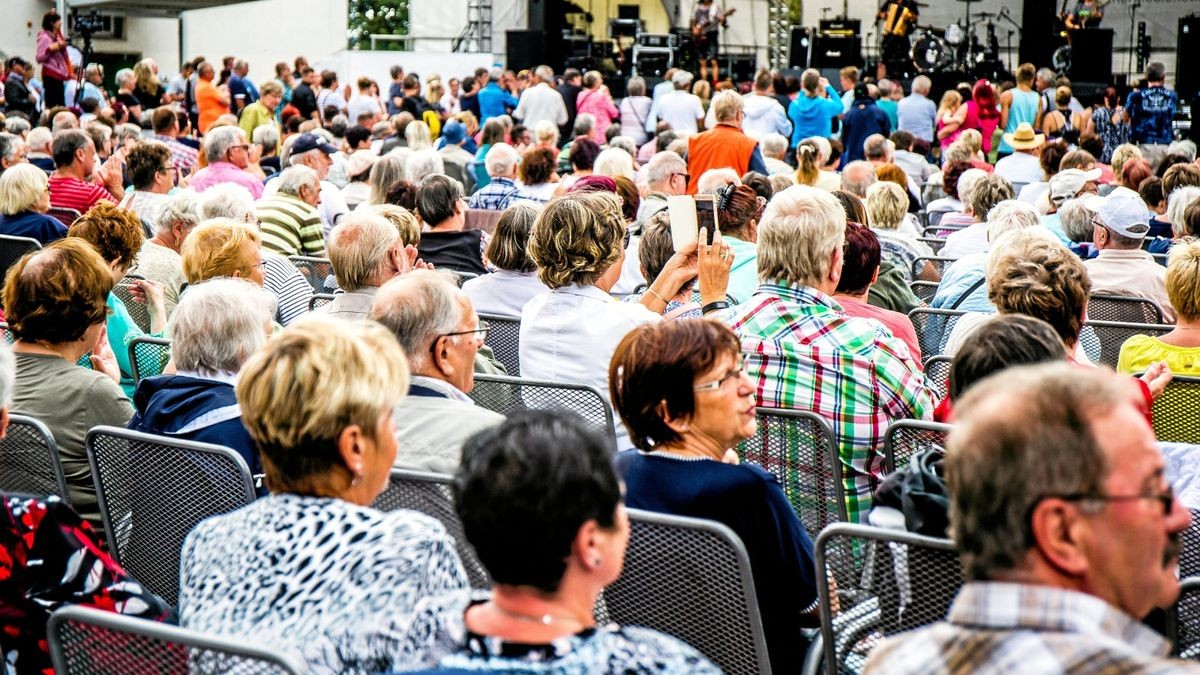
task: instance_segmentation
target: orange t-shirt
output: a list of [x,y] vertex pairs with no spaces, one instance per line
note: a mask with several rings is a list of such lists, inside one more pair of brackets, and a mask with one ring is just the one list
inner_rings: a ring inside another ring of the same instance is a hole
[[230,112],[228,105],[222,98],[221,93],[213,83],[199,78],[195,94],[198,113],[198,127],[201,134],[206,133],[211,125],[222,115]]

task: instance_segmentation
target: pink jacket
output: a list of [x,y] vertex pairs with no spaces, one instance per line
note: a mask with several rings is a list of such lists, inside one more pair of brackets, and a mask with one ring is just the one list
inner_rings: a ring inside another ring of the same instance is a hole
[[38,33],[36,40],[36,61],[42,65],[43,77],[50,77],[60,80],[70,79],[70,66],[66,50],[51,51],[50,47],[61,39],[61,34],[43,30]]
[[606,143],[605,135],[608,128],[613,122],[619,118],[619,110],[614,104],[610,95],[602,88],[598,90],[583,90],[578,94],[576,103],[577,115],[586,113],[591,114],[595,117],[596,123],[590,138],[602,147]]

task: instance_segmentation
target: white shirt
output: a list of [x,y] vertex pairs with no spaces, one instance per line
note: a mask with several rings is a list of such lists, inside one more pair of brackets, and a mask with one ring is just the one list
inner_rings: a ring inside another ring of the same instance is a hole
[[988,249],[987,226],[986,222],[978,222],[963,229],[952,232],[946,239],[946,243],[939,252],[940,257],[960,258],[971,253],[982,253]]
[[533,130],[538,122],[545,120],[549,121],[556,125],[564,125],[569,117],[561,94],[544,82],[540,82],[536,85],[528,88],[522,93],[517,107],[513,113],[513,117],[522,121],[525,126]]
[[548,292],[550,289],[539,280],[534,272],[524,273],[502,270],[497,271],[466,281],[461,287],[477,313],[516,317],[520,317],[525,304],[534,297]]
[[698,122],[705,114],[699,97],[682,90],[676,90],[663,96],[653,104],[650,119],[647,124],[647,130],[653,134],[654,128],[649,124],[656,119],[668,122],[675,133],[691,135],[699,131]]
[[1140,249],[1128,250],[1105,249],[1100,251],[1097,257],[1083,261],[1092,283],[1092,293],[1147,298],[1158,304],[1167,323],[1175,323],[1176,316],[1165,288],[1167,268],[1157,263],[1149,252]]
[[[661,321],[661,316],[652,312],[639,303],[625,303],[617,301],[597,287],[572,285],[545,293],[528,301],[521,314],[520,349],[521,376],[525,378],[591,385],[599,390],[605,399],[609,400],[608,369],[617,345],[624,336],[638,326]],[[618,448],[629,448],[628,434],[618,422]]]
[[357,124],[358,117],[364,114],[370,114],[378,117],[381,112],[380,104],[377,98],[365,94],[359,93],[352,97],[347,105],[347,114],[351,124]]
[[1044,173],[1037,156],[1021,152],[1014,152],[1013,154],[999,160],[995,166],[995,175],[1003,177],[1015,185],[1019,184],[1024,185],[1041,181]]
[[439,102],[447,116],[452,116],[461,112],[461,105],[460,98],[447,91],[441,98]]
[[918,186],[923,187],[927,179],[932,175],[937,172],[937,168],[929,163],[924,156],[905,150],[897,150],[894,154],[893,162],[902,168],[909,177],[910,184],[914,183]]
[[[742,123],[742,130],[746,135],[758,140],[771,133],[776,133],[790,139],[792,130],[792,125],[785,110],[773,96],[751,93],[743,96],[743,104],[745,116]],[[706,128],[712,129],[716,124],[714,109],[711,105],[705,117]]]

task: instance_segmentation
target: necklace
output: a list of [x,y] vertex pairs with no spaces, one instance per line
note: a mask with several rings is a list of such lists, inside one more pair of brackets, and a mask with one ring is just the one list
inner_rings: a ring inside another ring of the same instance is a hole
[[491,605],[496,611],[510,618],[528,623],[537,624],[546,626],[557,623],[564,622],[570,622],[583,626],[582,622],[573,617],[557,615],[549,613],[538,615],[534,615],[515,612],[504,608],[492,601]]

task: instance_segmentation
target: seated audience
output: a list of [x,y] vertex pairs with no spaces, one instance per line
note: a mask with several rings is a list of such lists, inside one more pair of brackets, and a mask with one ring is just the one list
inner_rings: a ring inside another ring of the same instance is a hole
[[1150,214],[1140,196],[1126,188],[1118,188],[1105,197],[1091,196],[1086,205],[1096,214],[1093,220],[1093,241],[1099,252],[1097,257],[1083,262],[1091,280],[1093,293],[1144,298],[1154,301],[1159,307],[1166,322],[1175,322],[1175,312],[1168,296],[1166,285],[1166,270],[1146,251],[1141,248],[1142,242],[1148,231]]
[[260,149],[248,143],[245,133],[236,126],[222,126],[209,130],[204,137],[204,154],[208,165],[191,176],[188,186],[197,192],[203,192],[216,185],[224,183],[232,183],[246,188],[256,200],[263,195],[263,180],[265,176],[257,161]]
[[[871,285],[868,295],[868,302],[875,306],[904,314],[925,304],[912,291],[908,279],[912,272],[904,270],[894,261],[882,259],[877,280]],[[864,224],[869,220],[863,200],[852,194],[843,190],[835,190],[832,194],[841,203],[846,213],[846,223]]]
[[950,233],[946,239],[946,243],[939,252],[940,257],[960,258],[969,254],[987,250],[987,224],[989,211],[997,204],[1014,197],[1013,186],[1008,180],[997,174],[988,174],[976,180],[971,190],[970,199],[973,223],[963,229]]
[[865,673],[898,675],[947,671],[995,672],[1018,668],[1024,673],[1111,670],[1126,672],[1185,672],[1191,667],[1164,659],[1171,646],[1157,633],[1139,622],[1155,607],[1169,607],[1180,593],[1176,571],[1181,533],[1191,525],[1189,511],[1177,502],[1163,474],[1163,460],[1151,429],[1129,397],[1127,383],[1109,372],[1057,364],[1022,367],[1003,372],[973,387],[957,405],[956,427],[950,435],[945,470],[950,506],[951,538],[958,544],[965,580],[944,621],[887,640],[871,652]]
[[155,223],[155,232],[153,238],[145,240],[134,261],[130,274],[136,274],[163,285],[164,308],[168,317],[174,311],[186,279],[183,273],[180,253],[183,243],[196,225],[202,220],[199,200],[196,194],[190,191],[181,191],[167,197]]
[[313,672],[372,672],[429,667],[439,655],[436,650],[440,632],[458,633],[467,580],[452,540],[438,521],[405,509],[384,513],[369,507],[387,485],[396,452],[391,410],[402,401],[410,379],[404,356],[394,338],[383,328],[370,322],[348,323],[329,318],[309,317],[272,339],[243,365],[235,390],[244,423],[260,454],[271,494],[242,509],[205,520],[189,533],[181,554],[179,612],[182,627],[224,637],[258,640],[301,656]]
[[[649,284],[653,283],[674,254],[673,241],[668,213],[664,210],[654,214],[644,226],[637,252],[640,271]],[[693,279],[681,285],[677,294],[669,299],[663,313],[664,320],[702,316],[701,306],[693,300],[696,279]],[[641,290],[623,298],[623,302],[640,302],[645,294],[645,290]]]
[[756,195],[753,189],[744,185],[729,185],[714,192],[719,211],[718,220],[723,239],[730,247],[734,257],[727,294],[736,301],[744,300],[753,295],[758,285],[756,244],[758,224],[766,205],[766,200]]
[[750,300],[716,315],[740,337],[747,372],[756,384],[755,402],[762,406],[810,410],[832,421],[845,478],[847,509],[852,522],[857,522],[870,508],[871,487],[882,470],[883,458],[880,452],[885,428],[896,419],[928,417],[932,408],[930,394],[923,383],[919,364],[912,359],[906,346],[877,322],[846,316],[831,295],[836,291],[844,256],[846,214],[839,201],[824,190],[796,185],[773,197],[758,228],[758,267],[761,284]]
[[467,297],[444,272],[417,270],[387,282],[380,288],[369,315],[392,332],[407,356],[412,378],[407,397],[394,409],[394,424],[397,443],[401,449],[394,462],[397,467],[452,475],[459,467],[462,445],[473,434],[504,421],[502,415],[476,406],[468,396],[474,386],[474,362],[487,333],[487,325],[479,320]]
[[[77,220],[69,229],[68,236],[81,238],[96,248],[109,267],[114,283],[121,282],[132,265],[144,242],[143,230],[140,219],[132,212],[117,207],[109,203],[98,204]],[[165,333],[166,316],[163,286],[155,281],[131,279],[128,283],[135,300],[145,304],[150,318],[150,331],[146,332],[135,322],[124,302],[114,293],[109,293],[106,332],[110,345],[120,367],[121,386],[128,397],[132,397],[134,389],[133,372],[128,350],[131,340],[142,336],[163,337]]]
[[935,308],[990,313],[996,311],[988,298],[986,283],[985,265],[992,243],[1000,239],[1003,234],[1016,229],[1036,227],[1040,226],[1040,216],[1034,207],[1025,202],[1011,199],[996,204],[989,212],[986,234],[988,247],[985,251],[964,255],[944,269],[941,281],[930,305]]
[[[1188,238],[1172,247],[1168,256],[1165,285],[1170,305],[1177,312],[1177,323],[1173,330],[1161,336],[1138,334],[1127,339],[1121,348],[1116,371],[1123,374],[1135,374],[1145,372],[1155,363],[1165,361],[1173,374],[1195,376],[1200,375],[1200,284],[1200,240]],[[1200,216],[1200,205],[1192,209]]]
[[502,214],[484,252],[485,259],[496,271],[465,282],[461,287],[476,310],[481,313],[515,317],[519,317],[526,303],[534,297],[548,291],[548,287],[537,278],[535,265],[527,251],[530,232],[539,210],[527,204],[513,204]]
[[225,218],[217,218],[204,221],[193,230],[181,247],[181,262],[184,275],[189,285],[220,277],[243,278],[263,287],[265,278],[260,235],[251,225]]
[[388,280],[412,270],[416,262],[416,249],[411,245],[406,245],[397,228],[383,216],[366,211],[357,211],[346,216],[330,235],[329,258],[339,287],[343,292],[335,295],[333,301],[316,311],[341,318],[358,319],[367,317],[380,287]]
[[638,327],[618,344],[609,372],[611,397],[637,449],[620,453],[614,463],[625,485],[626,502],[630,507],[721,522],[731,528],[745,545],[754,577],[772,582],[756,588],[772,669],[783,673],[804,660],[807,643],[801,636],[801,627],[815,625],[817,596],[812,542],[775,476],[753,464],[726,463],[736,456],[735,446],[757,433],[753,383],[743,370],[739,339],[722,324],[701,319],[688,320]]
[[156,141],[138,142],[126,155],[126,171],[132,184],[132,189],[127,190],[120,204],[121,208],[133,211],[144,221],[152,225],[158,221],[159,213],[165,204],[168,194],[175,189],[176,171],[170,149],[163,143]]
[[51,195],[46,173],[34,165],[25,163],[12,166],[0,174],[0,234],[11,236],[33,238],[44,246],[67,235],[67,227],[57,219],[46,215],[51,207]]
[[217,278],[190,286],[170,320],[171,358],[176,373],[141,379],[133,397],[135,413],[128,426],[133,430],[181,439],[222,445],[238,452],[250,470],[259,496],[266,495],[261,460],[243,424],[234,391],[238,372],[245,361],[264,344],[271,333],[274,310],[274,297],[251,282],[228,278]]
[[630,535],[629,519],[621,502],[621,487],[612,469],[610,448],[572,416],[542,411],[520,412],[501,425],[475,435],[463,447],[463,462],[454,484],[454,501],[467,538],[494,582],[487,600],[475,600],[466,608],[464,647],[439,665],[449,672],[477,671],[627,673],[669,672],[710,674],[721,671],[694,649],[671,637],[644,628],[596,624],[593,609],[602,590],[620,576]]
[[921,350],[912,323],[906,315],[869,304],[867,300],[870,288],[878,277],[882,257],[881,242],[874,231],[861,224],[848,222],[846,228],[843,265],[836,292],[833,297],[847,315],[877,320],[889,329],[892,335],[904,341],[913,360],[918,363],[922,362]]
[[[868,213],[868,223],[872,232],[876,235],[884,256],[903,270],[908,281],[914,280],[914,265],[920,257],[932,256],[933,252],[927,244],[918,239],[919,234],[904,226],[909,197],[904,188],[892,182],[881,181],[868,188],[865,205]],[[919,278],[936,281],[939,277],[936,270],[927,260],[921,267]]]
[[557,153],[553,150],[542,147],[533,147],[525,152],[519,164],[519,190],[530,198],[539,202],[545,202],[553,198],[560,179],[557,173]]
[[265,249],[276,254],[287,256],[299,255],[315,257],[325,257],[325,243],[320,215],[316,207],[320,203],[321,183],[315,170],[302,165],[293,165],[282,171],[276,182],[277,189],[274,194],[258,200],[255,210]]
[[84,213],[101,200],[115,204],[123,195],[123,180],[120,161],[105,162],[97,168],[97,149],[89,134],[76,128],[56,133],[53,142],[53,157],[56,168],[49,179],[52,206],[56,208],[67,208]]
[[486,243],[486,236],[482,230],[464,230],[466,205],[461,184],[445,175],[435,174],[424,177],[421,181],[417,193],[416,212],[423,222],[426,229],[422,233],[419,248],[420,258],[438,267],[478,275],[487,273],[482,256]]
[[[7,273],[3,293],[3,304],[10,333],[15,337],[15,383],[11,411],[36,418],[46,424],[54,438],[63,467],[73,509],[95,528],[101,524],[93,479],[84,447],[85,434],[96,425],[125,426],[134,411],[118,384],[122,375],[104,330],[110,306],[106,303],[115,281],[109,266],[92,245],[79,237],[68,237],[20,259]],[[76,362],[89,353],[92,369],[79,367]]]
[[496,211],[502,211],[515,202],[521,200],[537,200],[523,192],[516,182],[517,172],[521,156],[512,146],[505,143],[496,143],[491,146],[484,160],[486,170],[491,180],[471,196],[468,206],[473,209]]

